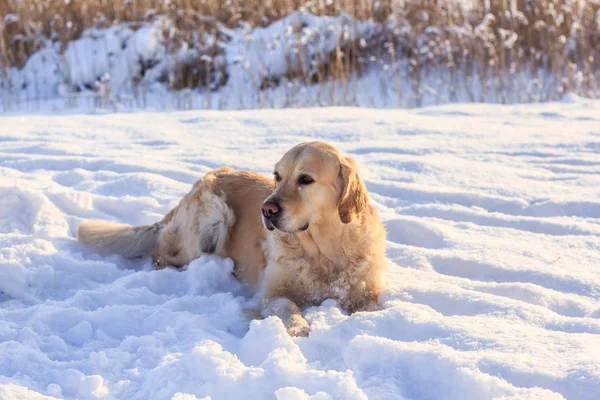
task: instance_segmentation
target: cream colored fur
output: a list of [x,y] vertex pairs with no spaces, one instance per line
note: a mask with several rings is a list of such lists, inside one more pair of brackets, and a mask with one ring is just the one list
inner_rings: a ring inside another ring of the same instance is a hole
[[102,255],[116,254],[120,254],[127,257],[138,257],[146,255],[153,251],[157,244],[160,231],[160,224],[134,227],[129,225],[113,223],[106,221],[86,220],[79,226],[77,235],[79,242]]
[[[81,243],[103,254],[114,253],[130,256],[152,253],[156,267],[181,267],[206,252],[234,259],[236,276],[258,294],[261,316],[275,315],[280,317],[291,335],[307,335],[309,326],[299,311],[304,307],[318,304],[328,298],[336,299],[341,307],[349,312],[365,309],[376,302],[383,287],[383,272],[386,266],[385,253],[385,230],[376,210],[370,205],[368,195],[354,163],[331,146],[322,142],[301,143],[288,151],[275,166],[279,183],[257,174],[222,168],[211,172],[195,184],[192,189],[162,221],[152,226],[136,227],[99,222],[84,222],[79,229],[78,238]],[[276,230],[268,231],[262,221],[261,206],[266,199],[276,201],[283,210]],[[299,183],[300,176],[308,175],[315,181],[307,185]]]

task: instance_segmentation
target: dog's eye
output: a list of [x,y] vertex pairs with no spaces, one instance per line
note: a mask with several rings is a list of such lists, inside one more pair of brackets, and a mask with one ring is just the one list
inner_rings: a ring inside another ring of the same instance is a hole
[[313,178],[307,175],[301,175],[298,179],[298,183],[301,185],[308,185],[314,182]]
[[280,182],[282,179],[278,172],[274,172],[274,174],[273,172],[274,178],[276,182]]

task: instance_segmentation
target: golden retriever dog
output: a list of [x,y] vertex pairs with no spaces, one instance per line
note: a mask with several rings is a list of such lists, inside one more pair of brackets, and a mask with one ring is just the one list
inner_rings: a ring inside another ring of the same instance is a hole
[[383,274],[386,267],[385,250],[385,229],[375,208],[370,204],[368,194],[353,161],[328,144],[321,142],[310,142],[297,145],[287,152],[275,166],[272,180],[256,173],[236,171],[229,168],[220,168],[205,175],[161,221],[153,225],[135,227],[100,221],[83,221],[78,230],[78,241],[100,254],[119,254],[129,257],[137,257],[151,254],[156,268],[182,267],[206,252],[234,260],[234,274],[257,294],[261,317],[273,315],[280,317],[290,335],[308,335],[309,327],[300,310],[304,307],[318,304],[327,299],[336,299],[341,308],[350,313],[374,305],[383,287]]

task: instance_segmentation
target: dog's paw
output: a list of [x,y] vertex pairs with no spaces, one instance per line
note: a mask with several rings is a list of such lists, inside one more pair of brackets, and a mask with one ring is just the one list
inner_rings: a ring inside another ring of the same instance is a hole
[[310,332],[310,328],[308,322],[300,315],[295,314],[289,319],[285,325],[287,331],[290,336],[297,337],[308,337]]

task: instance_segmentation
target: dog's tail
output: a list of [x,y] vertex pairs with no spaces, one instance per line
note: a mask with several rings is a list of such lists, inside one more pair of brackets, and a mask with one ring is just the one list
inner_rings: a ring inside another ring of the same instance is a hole
[[132,258],[143,256],[150,254],[157,245],[160,231],[162,224],[158,223],[152,225],[138,226],[132,226],[104,221],[88,220],[81,223],[78,229],[77,236],[78,241],[90,249],[102,255],[116,254]]

